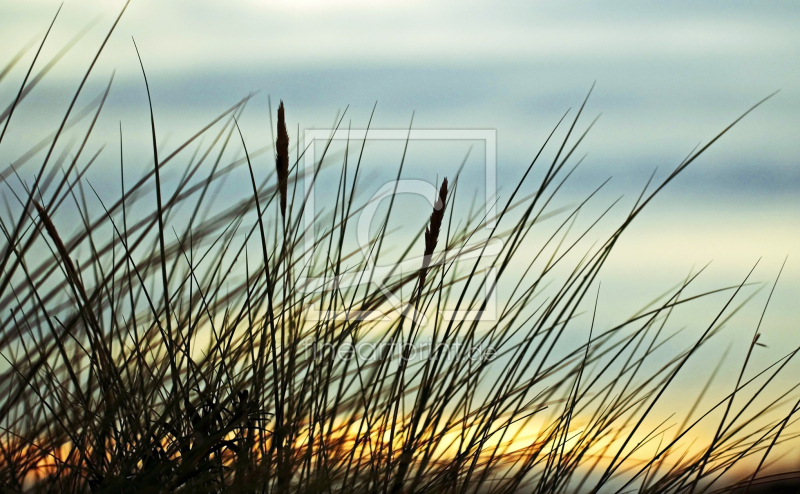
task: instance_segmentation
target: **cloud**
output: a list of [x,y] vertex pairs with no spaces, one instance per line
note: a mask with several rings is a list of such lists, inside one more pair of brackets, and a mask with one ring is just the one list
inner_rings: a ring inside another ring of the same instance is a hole
[[[203,64],[244,65],[265,64],[282,67],[315,64],[319,65],[416,64],[474,66],[489,63],[540,60],[619,60],[649,58],[692,58],[715,57],[753,58],[768,54],[772,57],[796,55],[800,42],[792,17],[776,15],[776,9],[730,9],[730,14],[713,16],[693,8],[636,7],[622,0],[606,2],[607,10],[578,8],[571,2],[558,3],[561,7],[512,2],[497,10],[488,2],[374,2],[363,0],[275,0],[269,1],[247,0],[224,2],[207,0],[160,2],[140,0],[132,2],[117,36],[125,39],[134,34],[144,47],[151,46],[150,62],[180,70]],[[26,39],[43,29],[57,7],[54,2],[36,1],[3,7],[6,27],[2,41]],[[56,31],[76,31],[80,25],[100,13],[110,20],[122,3],[88,0],[79,4],[66,4]]]

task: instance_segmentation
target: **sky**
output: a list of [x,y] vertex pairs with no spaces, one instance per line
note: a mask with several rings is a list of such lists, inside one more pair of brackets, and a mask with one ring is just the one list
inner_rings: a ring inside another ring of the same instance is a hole
[[[161,143],[167,150],[244,96],[258,90],[241,122],[245,137],[263,146],[269,143],[268,101],[285,101],[290,128],[328,129],[338,112],[347,108],[347,123],[363,129],[376,102],[374,127],[397,129],[421,129],[491,129],[496,132],[498,189],[500,197],[520,175],[553,125],[569,107],[573,113],[595,83],[583,123],[603,114],[581,147],[588,157],[565,201],[573,200],[611,176],[604,205],[622,193],[632,202],[654,169],[662,180],[697,144],[707,142],[756,102],[776,91],[780,91],[729,132],[656,200],[641,222],[634,224],[605,269],[603,282],[609,292],[602,317],[629,312],[682,279],[690,269],[711,263],[707,275],[709,285],[739,283],[758,259],[757,281],[771,282],[788,254],[787,266],[771,306],[765,340],[773,342],[766,355],[778,355],[785,345],[797,345],[800,287],[800,26],[800,3],[793,1],[561,1],[281,0],[133,0],[98,62],[82,102],[89,103],[116,69],[113,90],[92,142],[114,144],[121,120],[131,155],[146,164],[149,127],[146,96],[131,36],[135,39],[148,75]],[[88,31],[53,69],[40,89],[41,98],[24,104],[2,159],[12,156],[17,146],[41,134],[41,116],[62,112],[95,50],[123,5],[119,0],[65,1],[43,55],[46,60],[88,25]],[[0,64],[43,34],[60,3],[47,0],[6,0],[0,4]],[[412,146],[408,174],[436,182],[435,155],[444,168],[457,166],[465,149],[440,150],[428,156]],[[766,296],[764,291],[728,336],[737,346],[731,358],[741,358]],[[400,159],[376,151],[373,161],[378,182]],[[0,100],[8,102],[24,74],[18,69],[0,85]],[[118,169],[113,153],[98,164],[98,180]]]
[[[498,151],[514,167],[531,155],[534,140],[565,110],[578,104],[594,81],[598,82],[587,111],[604,115],[587,142],[587,150],[608,169],[651,168],[660,158],[675,160],[699,142],[705,141],[755,102],[778,89],[781,93],[746,121],[703,167],[719,180],[711,185],[743,193],[775,191],[795,196],[799,182],[796,130],[800,121],[800,35],[795,31],[800,9],[796,2],[641,2],[627,1],[493,2],[320,0],[278,1],[132,1],[95,70],[97,82],[117,70],[111,103],[140,108],[143,94],[131,36],[136,39],[153,87],[154,102],[166,129],[182,127],[169,121],[177,113],[212,111],[255,89],[287,102],[301,127],[328,126],[336,111],[350,105],[349,116],[363,126],[374,103],[378,102],[377,123],[389,127],[407,127],[412,111],[419,127],[496,128],[502,143]],[[54,52],[94,20],[95,24],[49,75],[50,80],[76,84],[76,74],[87,66],[87,52],[98,44],[123,3],[89,0],[65,3],[43,56]],[[3,2],[0,41],[9,55],[43,32],[59,5],[58,1]]]
[[[135,39],[148,74],[160,133],[167,149],[249,92],[259,91],[242,122],[245,136],[264,141],[268,127],[268,97],[286,102],[290,125],[306,128],[329,128],[337,112],[347,107],[347,123],[363,128],[376,103],[375,128],[407,128],[413,115],[414,128],[494,129],[497,134],[498,187],[515,181],[547,133],[565,110],[579,106],[592,84],[596,84],[586,109],[587,119],[602,114],[582,146],[588,157],[577,183],[593,184],[611,176],[616,193],[634,194],[657,166],[662,177],[698,143],[705,143],[757,101],[779,89],[777,94],[732,130],[666,192],[670,205],[699,213],[695,205],[740,218],[779,217],[788,230],[774,248],[785,255],[798,248],[796,221],[782,219],[800,211],[800,138],[800,32],[796,29],[800,8],[796,2],[712,1],[635,2],[626,0],[537,2],[424,1],[308,0],[158,1],[132,0],[88,82],[86,103],[103,88],[113,70],[115,78],[104,119],[121,121],[131,142],[147,139],[146,96],[131,37]],[[16,123],[21,142],[35,134],[41,114],[62,112],[90,58],[124,3],[120,1],[85,0],[64,3],[42,56],[45,60],[86,27],[88,31],[44,79],[38,100],[25,102]],[[6,59],[33,39],[39,39],[60,5],[56,1],[33,0],[0,4],[0,42]],[[0,96],[10,97],[23,73],[17,69],[0,88]],[[97,142],[115,142],[116,125],[98,126]],[[736,244],[752,242],[750,234]]]

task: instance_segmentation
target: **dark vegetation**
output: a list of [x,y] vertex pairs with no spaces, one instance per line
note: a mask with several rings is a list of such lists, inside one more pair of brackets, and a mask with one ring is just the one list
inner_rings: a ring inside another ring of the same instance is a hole
[[[690,292],[698,271],[634,316],[606,329],[595,327],[592,313],[599,295],[598,274],[620,236],[658,193],[731,127],[689,155],[662,183],[649,184],[612,235],[589,247],[564,277],[555,272],[593,226],[568,237],[578,211],[600,220],[610,209],[585,208],[589,200],[556,215],[551,201],[578,164],[573,154],[589,128],[580,120],[583,109],[557,123],[564,138],[547,137],[515,188],[498,203],[498,218],[490,236],[503,240],[502,253],[488,261],[481,255],[465,260],[448,254],[487,247],[480,207],[459,220],[459,176],[442,180],[431,217],[420,217],[418,234],[400,249],[400,260],[422,258],[414,270],[382,280],[393,294],[405,293],[400,313],[386,307],[385,293],[373,286],[354,288],[334,283],[348,271],[368,273],[384,254],[393,199],[363,261],[345,240],[364,204],[356,199],[362,161],[341,161],[336,201],[319,217],[310,266],[305,264],[302,182],[317,179],[324,159],[308,177],[298,167],[304,151],[290,143],[283,103],[276,112],[274,166],[256,165],[238,126],[249,97],[226,110],[170,154],[160,153],[151,104],[153,160],[139,181],[127,182],[122,130],[118,159],[123,195],[93,185],[84,175],[99,156],[85,148],[112,84],[83,116],[89,121],[69,159],[58,150],[78,111],[75,104],[95,65],[93,60],[61,122],[42,122],[42,129],[58,129],[21,162],[44,156],[37,170],[5,167],[0,262],[0,488],[1,492],[278,492],[338,493],[685,492],[765,492],[795,479],[795,471],[774,470],[772,451],[795,438],[796,389],[784,389],[776,401],[763,396],[799,349],[762,369],[747,367],[761,330],[756,327],[741,373],[722,400],[683,418],[653,416],[656,404],[698,349],[708,344],[743,301],[748,280],[710,292]],[[668,324],[673,311],[713,293],[727,301],[701,323],[701,331],[660,365],[650,364],[677,334]],[[490,291],[508,288],[491,323],[440,316],[441,309],[485,311]],[[35,97],[35,59],[15,99],[3,110],[0,146],[20,101]],[[228,203],[216,197],[232,170],[248,170],[250,190]],[[401,353],[378,345],[372,354],[341,359],[340,348],[365,342],[400,343]],[[465,343],[452,352],[436,345],[421,358],[410,359],[408,343],[421,341],[423,334],[438,344]],[[703,444],[695,442],[699,422],[713,416],[715,435]],[[584,328],[585,339],[562,352],[568,325]],[[330,290],[315,292],[299,290],[302,278],[323,277]],[[345,316],[356,311],[385,312],[388,322]],[[471,359],[470,347],[495,348],[495,358]],[[537,225],[549,216],[560,224],[543,239]],[[21,59],[17,56],[0,72],[0,83]],[[161,173],[178,169],[180,178],[164,183]],[[320,320],[307,317],[311,306],[323,311]],[[555,149],[554,160],[540,158],[544,149]],[[496,279],[486,276],[485,265],[495,267]],[[311,342],[328,351],[307,352]],[[419,313],[431,319],[423,329]],[[118,165],[108,153],[101,160]]]

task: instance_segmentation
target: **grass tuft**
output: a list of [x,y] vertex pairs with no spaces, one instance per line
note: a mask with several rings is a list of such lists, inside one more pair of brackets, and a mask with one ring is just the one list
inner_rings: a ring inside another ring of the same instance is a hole
[[[385,494],[416,493],[481,494],[601,492],[698,493],[758,491],[797,480],[798,471],[776,453],[797,445],[798,383],[785,377],[800,345],[770,363],[753,357],[761,344],[763,312],[736,379],[720,385],[714,365],[703,391],[678,410],[664,399],[706,348],[719,352],[718,335],[746,302],[758,294],[748,272],[736,285],[700,291],[695,282],[704,270],[693,271],[634,315],[605,326],[595,319],[600,299],[599,274],[620,238],[659,192],[741,119],[736,120],[651,187],[652,176],[630,212],[615,220],[611,205],[594,206],[604,182],[577,204],[557,208],[564,187],[581,161],[574,154],[594,123],[581,120],[585,100],[564,133],[566,115],[557,121],[494,218],[483,217],[477,204],[465,205],[458,175],[442,180],[431,215],[410,234],[396,233],[390,221],[395,200],[365,246],[352,243],[360,215],[371,203],[362,199],[364,143],[353,166],[349,144],[340,164],[329,140],[311,175],[302,173],[303,149],[290,149],[284,103],[277,108],[274,172],[260,161],[272,146],[252,147],[239,127],[250,95],[221,113],[169,153],[159,152],[150,88],[139,58],[149,103],[151,155],[133,184],[119,125],[119,157],[86,151],[112,82],[83,110],[70,117],[102,50],[101,45],[54,134],[15,157],[6,150],[0,225],[4,240],[0,264],[0,492],[81,493],[243,493]],[[317,181],[322,171],[339,173],[335,199],[322,211],[308,212],[298,185]],[[21,98],[34,96],[38,78],[28,79],[39,52],[1,122],[0,145]],[[118,164],[121,192],[87,173],[95,162]],[[702,301],[712,309],[685,329],[675,315]],[[44,149],[47,155],[35,173],[21,167]],[[0,83],[22,58],[17,53],[0,73]],[[247,194],[220,196],[220,190],[239,190],[249,180]],[[615,223],[610,232],[601,233],[601,224]],[[396,175],[401,179],[406,150]],[[307,218],[317,227],[307,233]]]

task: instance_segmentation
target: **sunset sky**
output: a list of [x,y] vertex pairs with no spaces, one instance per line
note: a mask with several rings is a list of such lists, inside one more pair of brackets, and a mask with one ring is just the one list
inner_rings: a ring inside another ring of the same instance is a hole
[[[375,128],[407,128],[414,112],[414,128],[496,130],[497,173],[500,198],[518,178],[553,125],[568,108],[576,109],[596,80],[583,124],[603,113],[580,149],[589,156],[565,202],[579,197],[610,176],[612,180],[598,207],[624,193],[626,211],[656,166],[661,180],[699,143],[705,143],[757,101],[779,89],[779,93],[733,129],[666,190],[623,240],[604,273],[599,316],[607,322],[625,316],[684,278],[689,271],[710,263],[703,286],[737,285],[760,257],[755,281],[771,283],[786,255],[790,256],[764,326],[764,362],[799,343],[800,255],[800,29],[800,3],[793,1],[664,1],[609,0],[592,2],[511,0],[503,3],[471,0],[409,1],[325,0],[133,0],[95,68],[81,104],[86,104],[103,88],[116,68],[114,87],[91,143],[116,146],[119,120],[125,129],[131,162],[147,164],[149,131],[146,95],[131,37],[135,38],[147,71],[160,139],[168,150],[251,91],[259,91],[242,118],[242,130],[255,148],[269,144],[268,96],[286,103],[290,129],[329,128],[338,111],[346,107],[354,128],[365,126],[376,101]],[[90,30],[41,83],[39,100],[24,102],[4,149],[8,153],[46,135],[38,123],[42,116],[63,112],[92,56],[123,4],[118,0],[74,0],[65,3],[42,55],[46,61],[87,25]],[[31,40],[39,41],[60,4],[49,0],[6,1],[0,3],[0,42],[3,64]],[[763,289],[725,338],[734,343],[731,359],[741,358],[769,291]],[[412,147],[408,174],[436,182],[437,174]],[[0,101],[10,101],[25,72],[18,67],[0,86]],[[119,169],[114,150],[99,162],[96,181]],[[381,154],[372,161],[379,181],[398,164],[398,154],[384,168]],[[457,166],[466,149],[458,149],[446,166]],[[712,312],[700,312],[698,327],[711,322]],[[716,299],[705,308],[719,309],[724,301]],[[34,52],[29,50],[20,66],[27,66]]]

